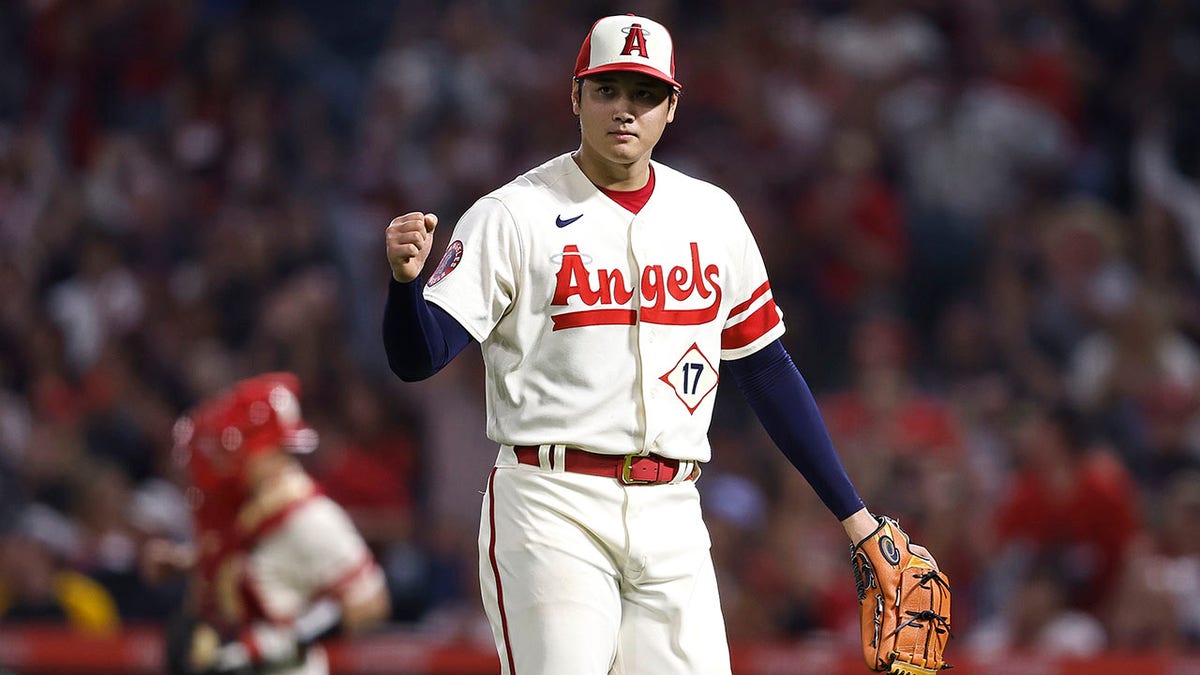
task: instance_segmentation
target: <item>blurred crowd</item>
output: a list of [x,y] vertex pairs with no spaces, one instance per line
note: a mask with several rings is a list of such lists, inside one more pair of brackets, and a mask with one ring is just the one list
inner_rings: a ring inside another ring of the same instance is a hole
[[[475,538],[481,489],[497,449],[484,438],[481,362],[471,350],[431,381],[405,386],[389,374],[379,328],[389,275],[381,234],[392,217],[413,209],[440,214],[439,251],[456,217],[479,196],[579,142],[569,103],[571,65],[593,19],[626,11],[651,16],[673,29],[683,100],[654,158],[725,187],[738,201],[759,241],[789,330],[783,340],[814,389],[850,475],[873,511],[891,514],[935,553],[954,586],[955,649],[1085,655],[1113,649],[1192,649],[1200,640],[1200,326],[1200,4],[1186,0],[720,0],[363,2],[200,0],[24,0],[0,5],[0,623],[55,620],[95,634],[165,618],[181,598],[178,586],[147,586],[138,573],[139,548],[148,536],[190,537],[180,471],[171,461],[171,425],[182,410],[244,375],[285,368],[302,377],[305,413],[322,438],[305,465],[353,516],[387,570],[397,625],[488,636],[477,597]],[[731,640],[829,638],[857,648],[857,608],[844,533],[765,435],[734,387],[722,388],[713,427],[714,460],[700,481]]]

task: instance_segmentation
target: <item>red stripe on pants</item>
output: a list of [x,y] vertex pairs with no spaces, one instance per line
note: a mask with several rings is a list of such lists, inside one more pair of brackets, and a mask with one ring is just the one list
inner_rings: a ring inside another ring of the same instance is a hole
[[496,529],[494,483],[495,474],[497,469],[493,468],[489,477],[488,489],[490,534],[489,547],[489,557],[495,580],[496,588],[497,602],[500,615],[505,648],[505,655],[509,668],[510,675],[515,675],[515,667],[510,643],[507,617],[504,609],[503,594],[499,569],[495,552],[496,542]]

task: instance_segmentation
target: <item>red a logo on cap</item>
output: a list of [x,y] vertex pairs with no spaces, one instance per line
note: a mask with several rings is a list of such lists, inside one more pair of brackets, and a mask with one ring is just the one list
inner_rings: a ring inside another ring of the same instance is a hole
[[650,58],[646,47],[645,36],[643,29],[639,23],[634,23],[624,31],[627,35],[621,55],[624,56],[631,55],[634,50],[638,51],[643,58]]

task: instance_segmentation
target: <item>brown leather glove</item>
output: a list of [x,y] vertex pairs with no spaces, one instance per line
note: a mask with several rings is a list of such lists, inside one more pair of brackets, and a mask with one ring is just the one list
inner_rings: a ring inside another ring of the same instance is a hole
[[925,548],[913,544],[894,519],[878,516],[879,525],[876,531],[851,548],[851,561],[859,597],[863,652],[866,664],[872,671],[916,675],[928,675],[947,667],[943,655],[950,633],[950,592],[948,580],[938,569],[936,562]]

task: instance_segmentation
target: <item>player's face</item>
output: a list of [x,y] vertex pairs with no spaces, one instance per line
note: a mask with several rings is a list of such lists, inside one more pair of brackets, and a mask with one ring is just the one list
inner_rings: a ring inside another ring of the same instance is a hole
[[613,72],[587,77],[573,92],[572,100],[574,113],[579,116],[582,134],[582,152],[601,160],[623,165],[629,165],[649,158],[650,153],[661,137],[666,125],[673,120],[677,100],[670,85],[655,78],[633,72]]

